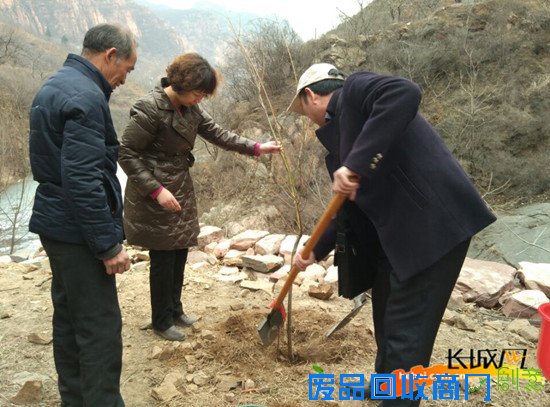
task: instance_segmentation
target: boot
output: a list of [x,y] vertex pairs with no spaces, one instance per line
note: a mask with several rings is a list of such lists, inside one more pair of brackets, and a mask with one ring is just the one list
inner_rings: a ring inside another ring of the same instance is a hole
[[186,315],[184,312],[182,315],[174,319],[174,324],[181,327],[189,327],[193,325],[198,319],[198,318]]
[[172,341],[182,341],[185,339],[185,335],[179,331],[177,330],[175,326],[171,326],[171,327],[164,331],[153,330],[154,333],[159,336],[167,340]]

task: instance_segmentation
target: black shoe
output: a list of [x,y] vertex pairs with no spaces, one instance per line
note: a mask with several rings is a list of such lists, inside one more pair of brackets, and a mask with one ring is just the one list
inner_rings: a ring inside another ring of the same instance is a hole
[[177,330],[175,326],[171,326],[171,327],[164,331],[153,330],[154,333],[159,336],[167,340],[172,341],[182,341],[185,339],[185,335],[179,331]]
[[[371,398],[371,385],[370,380],[366,379],[365,378],[364,388],[363,386],[364,392],[364,400],[370,400]],[[352,391],[358,388],[356,387],[350,387],[351,391]],[[344,386],[340,386],[342,387],[346,387],[345,384]]]
[[174,319],[174,324],[181,327],[188,327],[192,326],[196,321],[197,323],[198,318],[187,316],[184,312],[182,315]]

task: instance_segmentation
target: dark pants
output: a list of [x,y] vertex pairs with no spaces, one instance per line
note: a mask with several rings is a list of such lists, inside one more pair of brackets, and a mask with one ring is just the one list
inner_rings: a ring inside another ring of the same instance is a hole
[[42,244],[48,256],[52,271],[51,293],[54,311],[53,316],[53,347],[55,364],[58,375],[58,384],[62,407],[123,407],[124,403],[120,393],[120,379],[122,359],[121,316],[117,295],[115,277],[106,273],[103,262],[95,258],[87,246],[60,242],[41,237]]
[[[373,315],[377,348],[375,370],[379,373],[390,373],[396,369],[408,371],[416,365],[429,366],[435,340],[444,311],[463,264],[470,243],[469,239],[456,247],[434,264],[410,279],[400,282],[387,259],[381,255],[372,292]],[[398,399],[396,400],[386,400],[381,404],[385,407],[394,406],[418,406],[420,401]]]
[[180,317],[183,313],[183,309],[181,300],[181,296],[184,278],[184,269],[188,253],[188,249],[182,249],[178,250],[150,250],[150,290],[152,314],[152,325],[155,330],[164,331],[174,325],[174,319]]

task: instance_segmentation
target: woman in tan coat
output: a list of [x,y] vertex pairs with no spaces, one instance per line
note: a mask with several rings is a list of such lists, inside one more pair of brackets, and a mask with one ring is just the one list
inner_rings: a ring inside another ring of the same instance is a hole
[[124,227],[128,243],[148,248],[150,255],[150,286],[153,330],[158,335],[168,340],[184,340],[184,335],[175,326],[189,326],[197,320],[186,315],[182,307],[181,298],[185,264],[189,247],[196,245],[199,229],[195,196],[189,169],[193,164],[194,158],[191,152],[197,135],[222,148],[253,156],[280,152],[280,147],[276,142],[256,143],[221,128],[199,105],[203,98],[213,95],[219,83],[217,73],[204,58],[194,52],[178,56],[167,68],[167,74],[154,89],[134,104],[130,111],[130,120],[124,132],[119,153],[119,162],[128,177],[125,193],[124,212]]

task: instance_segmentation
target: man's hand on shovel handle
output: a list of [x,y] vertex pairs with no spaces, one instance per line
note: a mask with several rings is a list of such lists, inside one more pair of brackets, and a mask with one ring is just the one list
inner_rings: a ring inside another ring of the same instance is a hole
[[304,259],[302,256],[303,248],[302,246],[296,253],[293,259],[293,265],[297,267],[301,271],[305,270],[308,266],[316,262],[316,260],[313,251],[310,254],[308,259]]
[[359,187],[359,175],[344,166],[343,166],[334,172],[333,192],[346,196],[347,196],[350,201],[354,201],[356,193]]

